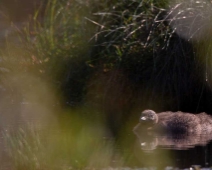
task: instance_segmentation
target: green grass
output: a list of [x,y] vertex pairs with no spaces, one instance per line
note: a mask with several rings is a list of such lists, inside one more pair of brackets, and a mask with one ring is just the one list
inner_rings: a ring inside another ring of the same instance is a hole
[[105,167],[109,165],[112,160],[113,150],[113,142],[106,142],[103,138],[106,132],[103,125],[99,122],[93,123],[96,121],[90,122],[85,119],[86,118],[81,118],[79,113],[76,114],[76,111],[70,111],[64,119],[61,119],[61,124],[57,126],[58,125],[53,124],[45,126],[47,128],[42,128],[42,130],[37,130],[31,124],[28,128],[26,127],[11,131],[5,131],[4,135],[7,145],[7,151],[11,159],[11,163],[14,165],[15,169],[19,169],[22,170],[26,169],[30,170],[51,169],[61,169],[63,170],[72,168],[74,169],[97,168]]
[[[22,29],[18,29],[15,35],[19,40],[19,45],[15,44],[8,38],[5,49],[2,49],[3,67],[16,72],[29,72],[48,81],[64,96],[64,100],[69,100],[74,103],[82,102],[87,91],[87,84],[90,78],[95,74],[100,74],[117,69],[122,70],[124,74],[132,80],[132,83],[139,83],[149,88],[148,95],[149,100],[153,100],[159,96],[164,96],[169,99],[170,103],[164,103],[162,108],[178,103],[178,107],[184,95],[190,87],[190,82],[195,83],[192,73],[197,74],[200,70],[197,69],[199,64],[207,60],[201,56],[206,55],[199,52],[200,48],[206,50],[209,43],[204,43],[206,47],[200,47],[203,40],[204,42],[205,32],[209,33],[210,27],[210,3],[195,1],[193,3],[187,2],[183,2],[179,0],[174,3],[164,0],[159,2],[154,0],[148,1],[133,0],[121,1],[117,0],[111,1],[99,1],[95,0],[70,2],[70,0],[54,1],[48,1],[35,11],[34,15]],[[198,15],[200,11],[204,11],[201,16]],[[166,99],[160,98],[160,100],[168,100]],[[156,87],[155,84],[161,84]],[[202,75],[206,71],[202,71]],[[210,68],[209,63],[207,68]]]
[[[203,38],[210,34],[210,12],[211,3],[199,4],[197,0],[192,4],[188,2],[176,1],[176,4],[171,4],[166,0],[161,1],[147,0],[142,1],[138,0],[115,1],[93,0],[87,1],[49,0],[44,8],[37,9],[34,15],[25,26],[17,31],[14,35],[18,40],[18,45],[8,37],[4,48],[1,49],[1,83],[14,94],[17,90],[25,100],[40,102],[52,107],[52,103],[67,103],[74,106],[78,103],[86,104],[93,108],[88,111],[82,107],[78,110],[61,111],[55,114],[61,116],[61,125],[52,131],[38,131],[34,129],[18,129],[15,133],[5,132],[9,152],[12,160],[17,169],[79,169],[108,167],[114,158],[114,149],[113,142],[103,142],[104,135],[109,133],[106,124],[106,119],[111,116],[116,126],[123,130],[123,126],[129,124],[129,129],[133,122],[134,111],[138,112],[145,107],[157,108],[161,111],[165,108],[178,109],[185,100],[189,102],[198,101],[202,85],[206,79],[210,82],[210,76],[203,77],[211,74],[211,65],[210,40]],[[127,155],[119,153],[115,157],[120,162],[119,167],[124,166],[125,162],[134,159]],[[129,141],[123,132],[120,144],[126,147]],[[201,10],[206,11],[201,14],[203,20],[198,21],[197,16]],[[197,27],[188,27],[193,23]],[[52,96],[57,99],[50,100]],[[207,25],[203,28],[199,25]]]

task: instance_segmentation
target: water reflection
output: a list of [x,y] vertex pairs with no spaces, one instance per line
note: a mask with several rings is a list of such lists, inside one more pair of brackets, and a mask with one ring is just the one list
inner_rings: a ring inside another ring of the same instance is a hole
[[193,148],[196,146],[201,145],[199,146],[204,146],[212,140],[212,134],[205,135],[205,134],[160,134],[152,132],[148,132],[144,129],[142,129],[142,127],[139,123],[134,129],[133,131],[139,140],[141,145],[141,148],[144,150],[148,151],[156,149],[158,147],[169,148],[173,149],[182,150],[186,149]]
[[160,153],[166,152],[166,156],[170,159],[163,164],[163,169],[165,168],[164,165],[172,167],[175,167],[183,169],[190,167],[193,165],[199,165],[202,167],[210,167],[212,163],[210,154],[212,150],[211,146],[212,134],[204,135],[198,135],[190,134],[184,135],[164,134],[162,135],[158,133],[145,131],[139,123],[133,131],[134,134],[137,139],[137,147],[140,148],[140,151],[137,149],[136,153],[138,158],[142,159],[146,153],[151,160],[154,158],[158,159],[158,163],[154,167],[159,167],[164,160],[164,155]]

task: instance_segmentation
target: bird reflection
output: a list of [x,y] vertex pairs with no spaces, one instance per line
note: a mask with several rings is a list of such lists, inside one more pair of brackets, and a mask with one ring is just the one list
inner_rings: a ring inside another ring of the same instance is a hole
[[134,133],[137,137],[140,143],[141,147],[142,150],[149,151],[154,150],[158,147],[175,149],[179,150],[183,150],[187,149],[192,148],[198,145],[204,146],[209,142],[212,140],[212,135],[203,135],[195,134],[197,135],[191,134],[181,134],[183,135],[177,134],[164,134],[152,133],[148,133],[140,127],[138,127],[132,131],[134,132]]

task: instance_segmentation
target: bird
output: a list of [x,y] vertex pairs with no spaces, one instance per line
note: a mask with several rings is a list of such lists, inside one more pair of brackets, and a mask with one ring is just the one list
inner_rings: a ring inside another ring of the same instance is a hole
[[138,125],[134,127],[134,131],[140,127],[144,130],[159,132],[166,133],[174,135],[183,135],[187,134],[192,135],[190,134],[201,135],[205,135],[212,134],[212,116],[209,115],[204,112],[197,114],[187,113],[179,111],[175,112],[169,111],[158,113],[154,112],[156,111],[151,110],[147,109],[149,110],[144,110],[141,114],[140,120]]

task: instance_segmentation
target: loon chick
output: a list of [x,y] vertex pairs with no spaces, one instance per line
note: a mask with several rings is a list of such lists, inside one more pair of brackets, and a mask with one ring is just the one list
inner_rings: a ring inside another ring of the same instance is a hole
[[[142,128],[146,128],[149,130],[153,130],[163,132],[167,132],[171,134],[207,134],[212,133],[212,116],[208,115],[205,113],[194,114],[181,112],[180,111],[176,112],[167,111],[156,114],[153,110],[144,110],[141,115],[140,120],[139,127],[141,124]],[[137,128],[138,126],[134,127]]]

